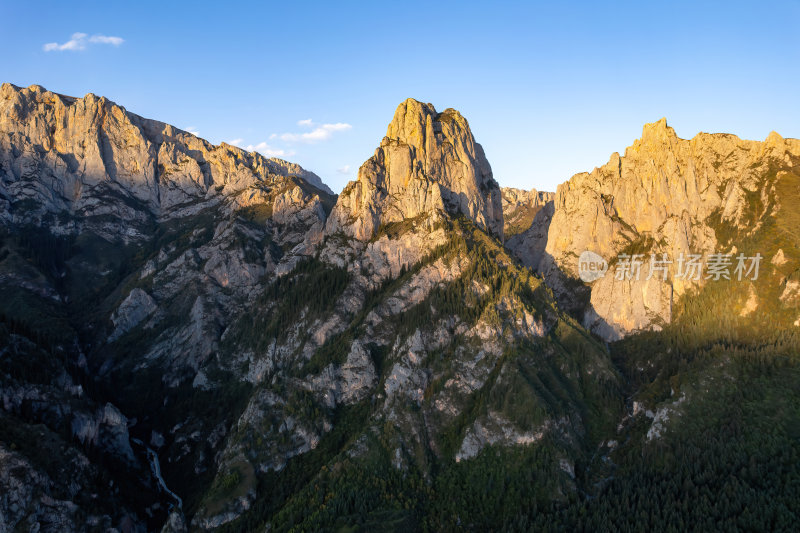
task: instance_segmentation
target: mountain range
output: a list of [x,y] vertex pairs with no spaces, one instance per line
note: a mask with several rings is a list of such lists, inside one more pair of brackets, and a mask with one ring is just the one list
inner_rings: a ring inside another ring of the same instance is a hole
[[[501,188],[467,121],[459,112],[410,99],[400,103],[373,155],[337,196],[314,174],[294,164],[223,143],[217,146],[163,122],[145,119],[100,96],[67,97],[36,86],[21,88],[5,83],[0,95],[0,531],[313,531],[572,530],[792,530],[800,519],[800,214],[800,141],[773,133],[763,142],[705,133],[681,140],[664,119],[644,126],[641,138],[594,171],[573,176],[554,193]],[[728,262],[727,276],[685,276],[683,257]],[[605,260],[606,275],[587,282],[579,276],[584,251]],[[761,262],[744,277],[734,271],[738,257]],[[640,258],[641,276],[624,275],[623,267]]]

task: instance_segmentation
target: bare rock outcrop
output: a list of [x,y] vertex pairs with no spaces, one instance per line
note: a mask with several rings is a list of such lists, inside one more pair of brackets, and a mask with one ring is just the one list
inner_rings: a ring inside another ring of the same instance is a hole
[[[691,140],[680,139],[663,119],[644,126],[642,137],[626,150],[624,156],[614,153],[607,164],[588,173],[578,174],[559,186],[554,202],[554,213],[547,233],[545,253],[537,265],[555,291],[568,300],[575,291],[569,279],[578,280],[577,258],[585,251],[595,252],[610,262],[627,249],[659,254],[666,253],[672,262],[667,279],[648,279],[648,270],[644,268],[639,280],[615,280],[613,270],[590,286],[583,324],[610,341],[638,330],[656,328],[671,321],[673,301],[704,282],[676,277],[677,259],[683,254],[708,254],[721,250],[729,252],[735,244],[718,242],[717,229],[725,227],[744,232],[757,231],[764,217],[777,211],[775,183],[787,171],[796,173],[800,162],[800,141],[782,138],[774,132],[763,142],[743,140],[733,135],[700,133]],[[579,306],[586,302],[570,302]]]
[[536,189],[526,190],[505,187],[501,189],[504,222],[504,235],[507,240],[528,230],[535,221],[539,211],[548,207],[554,200],[555,194],[551,192],[537,191]]
[[360,240],[368,240],[376,234],[381,225],[446,212],[463,214],[481,227],[501,238],[503,234],[503,219],[500,190],[492,175],[491,168],[480,145],[476,142],[465,118],[457,111],[450,108],[439,114],[432,105],[408,99],[399,106],[376,153],[359,168],[358,180],[347,185],[341,194],[328,222],[326,230],[329,234],[341,231]]
[[537,268],[544,254],[548,233],[554,210],[554,193],[538,191],[534,189],[528,191],[512,188],[502,188],[506,240],[505,245],[522,263],[531,268]]
[[127,241],[146,237],[148,223],[192,214],[201,206],[248,191],[262,184],[271,176],[295,176],[323,194],[332,194],[317,176],[290,162],[265,157],[224,143],[216,146],[187,132],[161,122],[143,118],[105,98],[89,94],[80,99],[54,93],[36,85],[23,89],[4,82],[0,90],[0,214],[5,223],[38,223],[49,215],[68,214],[79,219],[53,220],[50,225],[53,230],[72,231],[77,223],[111,239],[120,237]]
[[149,294],[138,287],[133,289],[112,315],[111,320],[115,327],[115,329],[109,340],[114,340],[140,323],[157,309],[157,304]]

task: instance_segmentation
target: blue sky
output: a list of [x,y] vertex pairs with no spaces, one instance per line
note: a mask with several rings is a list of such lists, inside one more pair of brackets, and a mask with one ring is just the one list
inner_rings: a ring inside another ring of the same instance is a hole
[[90,92],[106,96],[134,112],[195,131],[212,142],[232,141],[295,161],[320,175],[337,193],[376,148],[397,105],[408,96],[434,104],[439,111],[452,106],[467,117],[501,185],[551,190],[575,173],[603,165],[613,151],[621,151],[641,134],[642,125],[665,116],[681,137],[690,137],[701,131],[734,133],[744,138],[764,139],[772,129],[787,137],[800,137],[800,2],[622,2],[600,6],[593,3],[383,2],[255,3],[230,6],[223,2],[174,4],[167,2],[3,2],[0,38],[0,80],[23,86],[37,83],[53,91],[79,96]]

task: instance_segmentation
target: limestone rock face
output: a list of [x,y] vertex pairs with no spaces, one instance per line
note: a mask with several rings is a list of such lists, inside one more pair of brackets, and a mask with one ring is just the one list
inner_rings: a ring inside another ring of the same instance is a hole
[[520,189],[503,187],[501,191],[504,220],[504,235],[507,240],[529,229],[534,222],[539,211],[549,206],[555,198],[555,194],[551,192],[538,191],[534,188],[529,191]]
[[342,192],[328,223],[327,232],[334,233],[340,230],[361,240],[367,240],[376,234],[381,225],[427,215],[445,212],[463,214],[478,225],[502,239],[503,233],[503,217],[500,191],[481,147],[475,140],[465,118],[451,108],[439,114],[432,105],[409,99],[399,105],[376,154],[360,167],[357,181],[349,183]]
[[505,227],[506,246],[524,265],[536,269],[543,256],[547,241],[548,232],[553,213],[555,193],[537,191],[533,189],[528,191],[512,188],[503,188],[502,192]]
[[[681,139],[664,119],[644,126],[642,136],[621,156],[615,153],[607,164],[588,173],[578,174],[558,187],[554,203],[554,213],[547,232],[545,251],[537,266],[553,288],[569,301],[566,279],[578,277],[577,259],[584,250],[594,251],[610,262],[628,247],[636,247],[646,253],[666,253],[673,260],[667,280],[646,280],[648,269],[643,270],[641,279],[622,282],[613,279],[613,267],[606,277],[592,283],[583,324],[610,341],[634,331],[656,327],[671,320],[672,301],[703,282],[676,279],[677,259],[682,254],[708,254],[719,250],[729,252],[734,243],[719,243],[714,228],[722,225],[743,231],[756,231],[763,217],[777,209],[775,183],[785,171],[796,172],[800,163],[800,141],[782,138],[774,132],[763,142],[742,140],[733,135],[702,133],[690,140]],[[541,246],[541,241],[533,239],[526,247]],[[587,302],[572,300],[571,304],[579,308]]]
[[157,305],[153,299],[143,290],[135,287],[117,309],[111,318],[115,328],[109,340],[114,340],[137,325],[151,314],[157,309]]
[[350,404],[362,400],[371,393],[377,378],[375,368],[368,352],[357,339],[352,344],[346,360],[341,366],[331,364],[317,377],[312,380],[309,389],[317,393],[325,404],[334,407],[338,404]]
[[335,194],[322,180],[318,175],[305,169],[299,165],[282,159],[273,157],[268,159],[268,165],[273,173],[284,176],[288,176],[293,175],[302,178],[311,185],[331,195]]
[[[143,238],[148,222],[186,216],[205,204],[235,195],[261,185],[270,176],[296,176],[324,194],[332,194],[316,175],[286,161],[266,158],[223,143],[217,146],[168,124],[143,118],[102,97],[89,94],[82,98],[63,96],[37,86],[22,89],[5,82],[0,89],[0,213],[6,222],[37,223],[48,214],[66,213],[84,218],[80,223],[108,236],[132,240]],[[55,225],[51,228],[65,232],[74,228]]]
[[655,277],[646,280],[647,275],[643,273],[641,280],[617,280],[614,275],[608,275],[594,282],[591,289],[590,305],[584,316],[584,324],[588,324],[596,334],[607,340],[616,340],[632,332],[648,329],[658,329],[670,321],[672,315],[673,297],[673,286]]

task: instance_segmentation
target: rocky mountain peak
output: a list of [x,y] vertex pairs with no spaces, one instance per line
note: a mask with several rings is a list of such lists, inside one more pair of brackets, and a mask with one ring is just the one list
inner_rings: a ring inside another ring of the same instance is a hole
[[438,114],[432,104],[420,102],[412,98],[408,98],[397,107],[392,120],[387,128],[386,137],[400,140],[412,146],[420,147],[421,148],[425,146],[425,138],[424,136],[427,122],[435,118]]
[[[537,229],[532,238],[515,240],[511,247],[516,255],[527,264],[539,268],[558,295],[579,294],[563,286],[561,276],[577,277],[577,259],[583,251],[593,251],[612,263],[619,255],[631,251],[666,254],[673,259],[685,254],[729,253],[761,228],[774,223],[771,218],[780,212],[781,202],[772,192],[782,187],[789,191],[800,161],[800,142],[773,133],[763,142],[744,140],[734,135],[700,133],[691,139],[680,139],[664,119],[643,126],[642,137],[625,150],[624,156],[614,153],[607,164],[588,173],[577,174],[559,186],[554,202],[552,219],[546,232]],[[588,304],[577,297],[573,304],[562,300],[565,306],[584,311],[584,325],[605,339],[615,340],[640,330],[660,327],[673,321],[673,304],[705,284],[704,279],[688,280],[679,275],[673,262],[668,279],[617,280],[614,275],[604,277],[585,287]]]
[[643,150],[647,151],[652,150],[662,150],[666,147],[673,145],[678,142],[678,137],[674,129],[668,125],[666,118],[662,118],[655,122],[644,124],[641,138],[632,145],[628,150]]
[[457,111],[450,108],[439,114],[432,105],[408,99],[399,105],[374,156],[361,166],[357,182],[351,182],[342,193],[338,207],[329,225],[330,231],[343,230],[360,239],[369,239],[376,233],[380,225],[426,215],[436,216],[440,213],[464,214],[479,226],[502,238],[503,234],[503,219],[500,189],[493,178],[491,168],[480,145],[476,142],[466,119]]

